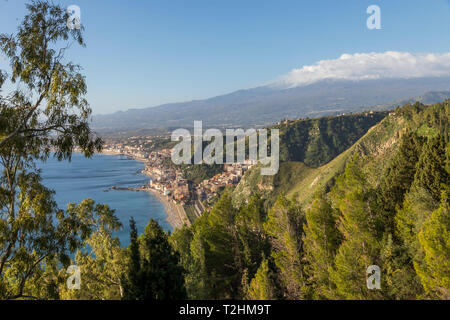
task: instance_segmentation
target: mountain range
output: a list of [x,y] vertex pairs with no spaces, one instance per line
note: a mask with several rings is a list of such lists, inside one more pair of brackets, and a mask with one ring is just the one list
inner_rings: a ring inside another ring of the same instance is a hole
[[261,126],[269,125],[284,119],[313,118],[322,116],[370,110],[386,110],[405,103],[417,101],[427,104],[437,103],[450,97],[450,77],[433,77],[431,78],[392,79],[350,80],[335,80],[328,79],[305,85],[290,87],[277,84],[273,84],[237,91],[227,94],[203,100],[166,104],[158,106],[139,109],[131,109],[104,115],[94,115],[92,119],[92,127],[99,132],[111,132],[119,130],[125,131],[145,129],[192,127],[195,120],[202,120],[204,127],[238,127]]

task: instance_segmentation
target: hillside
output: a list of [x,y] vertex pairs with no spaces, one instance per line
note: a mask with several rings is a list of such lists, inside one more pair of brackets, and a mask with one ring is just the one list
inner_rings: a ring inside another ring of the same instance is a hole
[[311,167],[318,167],[328,162],[348,148],[367,132],[367,130],[382,120],[387,114],[387,112],[375,112],[371,111],[366,113],[346,115],[334,117],[324,117],[316,119],[304,119],[293,121],[285,121],[276,126],[272,127],[280,130],[280,160],[285,162],[288,161],[300,161]]
[[[176,231],[173,236],[174,245],[184,258],[184,265],[191,277],[187,290],[193,297],[202,298],[210,296],[225,298],[274,299],[381,299],[400,300],[423,299],[450,299],[449,253],[450,247],[448,231],[450,226],[448,201],[450,174],[448,129],[450,110],[450,99],[445,102],[428,106],[420,103],[408,104],[392,111],[383,119],[369,129],[349,148],[323,165],[313,168],[300,161],[283,161],[276,176],[260,176],[258,165],[248,171],[235,190],[224,192],[218,201],[188,228]],[[302,132],[300,139],[306,145],[296,144],[299,149],[318,163],[324,160],[315,153],[308,153],[309,145],[319,140],[318,147],[324,146],[326,132],[314,132],[308,121],[301,121],[292,124],[296,132]],[[382,290],[369,290],[367,280],[368,266],[379,270]],[[358,127],[345,127],[343,141],[350,140],[349,132],[358,133]],[[199,270],[212,278],[211,283],[204,283],[202,277],[196,278]],[[336,117],[327,120],[331,125],[343,120]],[[319,123],[321,119],[315,119],[312,124]],[[343,119],[355,119],[353,115]],[[288,133],[290,124],[286,123]]]
[[[340,145],[342,150],[338,156],[322,160],[321,156],[313,159],[311,152],[302,158],[296,158],[303,161],[284,161],[280,163],[280,172],[273,177],[259,175],[260,170],[255,167],[247,173],[235,190],[233,196],[235,203],[241,203],[248,195],[257,190],[272,201],[276,199],[277,195],[283,193],[290,197],[296,198],[302,205],[308,205],[315,192],[324,188],[329,189],[337,175],[343,172],[346,164],[353,154],[358,153],[361,157],[361,166],[366,174],[369,183],[373,186],[377,186],[384,169],[397,149],[399,140],[407,128],[417,131],[424,135],[432,135],[438,126],[448,126],[449,101],[431,106],[426,106],[420,103],[408,104],[393,111],[372,127],[358,137],[357,141],[348,148],[343,149],[345,144]],[[313,127],[308,122],[294,122],[288,125],[283,132],[305,132],[302,136],[298,136],[299,141],[303,141],[310,133],[304,128]],[[317,148],[328,150],[329,146],[323,142],[328,140],[329,131],[319,131],[311,143]],[[361,115],[351,115],[346,118],[350,120],[356,117],[362,121],[364,118],[366,125],[379,118],[382,113],[376,113],[372,118]],[[311,149],[310,144],[303,144],[304,148],[300,148],[301,144],[296,144],[292,142],[294,138],[290,137],[289,141],[298,149],[292,154],[301,154]],[[341,122],[345,117],[326,118],[328,122],[334,125]],[[345,141],[350,141],[361,132],[355,124],[353,133]],[[440,119],[447,119],[447,123],[433,123],[438,118],[437,114],[441,114]],[[340,134],[350,129],[346,127],[346,130],[333,132],[343,141],[345,140]],[[286,141],[281,138],[279,150]],[[315,120],[319,123],[323,122],[325,118]],[[286,157],[279,157],[286,160]]]
[[335,158],[351,146],[372,127],[386,117],[387,112],[366,112],[358,114],[353,114],[331,117],[324,117],[316,119],[301,119],[293,121],[284,121],[273,127],[280,130],[280,169],[278,174],[274,176],[260,176],[258,167],[254,167],[244,178],[237,187],[235,193],[235,201],[239,203],[248,197],[253,191],[258,190],[273,202],[279,193],[289,193],[296,188],[298,181],[308,181],[315,178],[315,173]]

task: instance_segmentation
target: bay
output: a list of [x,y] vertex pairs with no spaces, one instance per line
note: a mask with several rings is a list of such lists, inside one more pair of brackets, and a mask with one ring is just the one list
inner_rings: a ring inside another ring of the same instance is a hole
[[164,230],[172,231],[170,224],[166,221],[167,215],[163,206],[153,194],[143,191],[111,190],[104,192],[112,186],[121,187],[138,187],[149,181],[149,177],[141,173],[145,166],[143,163],[124,156],[116,155],[95,154],[92,158],[86,158],[80,154],[74,152],[71,162],[65,161],[58,161],[52,157],[38,166],[41,170],[44,185],[56,192],[55,199],[60,209],[65,209],[70,202],[79,202],[84,199],[91,198],[97,203],[107,204],[116,211],[115,213],[125,227],[120,231],[113,234],[119,238],[122,246],[129,246],[129,218],[134,217],[139,232],[141,234],[151,218],[157,221]]

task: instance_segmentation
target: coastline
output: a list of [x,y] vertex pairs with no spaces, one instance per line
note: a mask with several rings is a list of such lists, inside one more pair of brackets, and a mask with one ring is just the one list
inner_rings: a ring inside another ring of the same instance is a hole
[[163,205],[165,209],[167,216],[167,222],[172,226],[174,230],[181,228],[185,225],[191,225],[185,213],[183,206],[175,203],[159,192],[155,190],[151,189],[144,189],[155,196]]
[[[175,230],[183,227],[186,223],[189,227],[190,223],[185,212],[183,206],[175,203],[159,192],[150,188],[147,188],[142,191],[146,191],[152,194],[157,198],[159,202],[163,204],[167,216],[166,220],[172,227]],[[123,155],[123,153],[116,152],[112,151],[103,151],[99,154],[112,155]],[[133,160],[143,162],[145,165],[145,160],[143,159],[137,158],[130,155],[125,155],[132,158]],[[148,173],[141,172],[150,178],[152,178]]]

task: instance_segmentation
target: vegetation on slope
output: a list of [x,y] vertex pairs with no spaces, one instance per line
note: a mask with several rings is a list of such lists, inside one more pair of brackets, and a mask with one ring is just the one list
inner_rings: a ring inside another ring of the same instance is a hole
[[294,121],[286,121],[275,127],[280,129],[280,161],[296,161],[303,162],[310,167],[318,167],[328,162],[351,146],[373,126],[382,120],[387,114],[387,112],[368,112],[364,113],[345,115],[334,117],[324,117],[316,119],[302,119]]
[[[192,271],[195,265],[205,272],[199,278],[196,273],[191,274],[188,295],[195,297],[237,298],[326,299],[449,299],[450,285],[449,263],[450,259],[450,245],[447,234],[450,227],[450,213],[448,209],[448,198],[450,175],[448,129],[449,101],[432,106],[408,105],[396,110],[384,121],[371,130],[335,162],[334,167],[343,166],[344,171],[334,176],[327,188],[319,188],[305,211],[296,198],[288,199],[281,194],[269,209],[263,195],[254,193],[239,205],[233,205],[229,193],[225,193],[211,211],[206,213],[190,227],[176,232],[173,236],[175,246],[182,256],[189,257],[182,261],[186,269]],[[366,285],[366,270],[369,265],[379,265],[381,273],[381,290],[369,290]],[[290,163],[285,169],[295,170],[300,167]],[[323,167],[310,171],[312,176],[320,171]],[[290,176],[283,171],[282,176]]]
[[302,202],[309,201],[317,188],[325,187],[337,173],[342,172],[349,153],[341,154],[366,133],[371,127],[382,120],[388,114],[384,112],[377,112],[371,113],[367,112],[360,114],[355,114],[315,119],[301,119],[296,121],[284,122],[275,127],[280,129],[280,171],[274,176],[259,176],[259,166],[255,166],[245,176],[236,189],[233,195],[234,203],[239,204],[255,191],[261,192],[272,205],[279,194],[294,195]]

